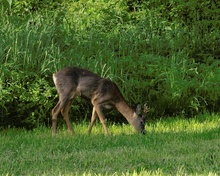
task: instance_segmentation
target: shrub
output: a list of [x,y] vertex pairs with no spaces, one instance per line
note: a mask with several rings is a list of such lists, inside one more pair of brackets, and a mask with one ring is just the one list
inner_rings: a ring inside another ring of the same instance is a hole
[[[0,54],[1,58],[0,75],[0,120],[3,126],[23,126],[31,128],[43,123],[47,124],[51,117],[50,113],[57,100],[56,92],[51,77],[52,73],[68,65],[72,65],[84,67],[116,82],[123,94],[130,104],[138,102],[148,103],[151,108],[148,118],[159,118],[167,116],[176,116],[183,115],[187,117],[196,115],[205,111],[218,112],[220,101],[219,96],[220,92],[219,79],[219,53],[218,49],[219,31],[218,22],[214,21],[218,18],[216,14],[218,5],[210,1],[200,3],[172,1],[173,2],[147,1],[118,1],[112,0],[107,2],[103,1],[54,1],[54,5],[51,1],[35,1],[3,1],[1,14],[2,18],[0,32]],[[91,106],[77,99],[73,107],[76,119],[83,118],[91,113]],[[201,12],[200,20],[197,19],[194,9],[198,9],[196,14],[203,9],[207,10]],[[119,121],[115,112],[108,115],[115,121]],[[213,23],[209,26],[205,21],[210,18]],[[183,15],[187,9],[188,16]],[[213,13],[206,8],[214,9]]]
[[47,125],[48,119],[51,115],[50,114],[51,109],[49,108],[52,106],[54,97],[52,97],[52,93],[54,88],[50,86],[48,81],[38,75],[34,72],[26,71],[26,72],[14,69],[8,65],[4,69],[4,74],[1,78],[1,89],[2,87],[1,96],[1,103],[0,105],[1,109],[1,113],[3,117],[1,120],[4,127],[11,126],[19,127],[20,126],[25,126],[28,128],[32,128],[38,125],[43,124]]

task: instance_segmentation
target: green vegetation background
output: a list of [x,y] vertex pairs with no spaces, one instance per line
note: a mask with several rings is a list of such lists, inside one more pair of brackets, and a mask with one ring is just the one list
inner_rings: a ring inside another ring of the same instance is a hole
[[[65,66],[71,65],[84,67],[116,82],[126,99],[131,104],[137,102],[146,103],[150,106],[151,110],[147,118],[151,119],[172,116],[178,116],[191,117],[205,112],[218,113],[220,105],[220,22],[220,2],[215,0],[184,1],[176,0],[161,1],[155,0],[144,1],[126,0],[80,0],[76,1],[64,0],[46,1],[34,0],[1,0],[0,5],[0,94],[0,127],[21,127],[32,128],[42,124],[50,125],[51,110],[58,100],[52,80],[52,74]],[[71,117],[74,113],[74,121],[89,119],[91,112],[91,105],[77,98],[71,111]],[[119,114],[114,111],[106,116],[116,122],[124,122],[124,118],[118,118]]]

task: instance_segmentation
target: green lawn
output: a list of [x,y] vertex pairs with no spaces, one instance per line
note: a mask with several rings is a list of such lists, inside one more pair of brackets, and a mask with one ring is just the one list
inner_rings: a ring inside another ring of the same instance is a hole
[[174,119],[170,118],[165,120],[150,122],[146,124],[147,135],[135,134],[130,125],[109,125],[110,136],[105,136],[100,123],[95,124],[92,135],[87,135],[87,123],[74,125],[76,135],[70,136],[67,131],[65,126],[58,129],[56,138],[52,138],[50,129],[42,127],[31,131],[11,129],[0,132],[0,175],[220,175],[220,118],[216,115],[205,115],[197,118],[189,119]]

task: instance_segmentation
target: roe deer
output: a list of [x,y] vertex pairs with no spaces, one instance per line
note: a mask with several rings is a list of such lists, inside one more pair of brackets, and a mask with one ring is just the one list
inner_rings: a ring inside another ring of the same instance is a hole
[[[66,67],[57,72],[53,74],[53,80],[59,95],[59,100],[55,107],[53,108],[52,113],[52,135],[54,136],[56,135],[57,117],[60,110],[71,134],[73,133],[73,129],[68,116],[68,112],[75,97],[80,96],[83,98],[91,100],[93,107],[91,121],[88,132],[91,133],[92,128],[97,117],[99,117],[104,129],[106,136],[109,133],[106,125],[106,121],[103,112],[103,108],[110,109],[114,107],[121,113],[134,128],[138,132],[145,134],[145,130],[144,115],[140,115],[140,105],[138,105],[135,112],[126,102],[119,89],[115,83],[108,79],[103,78],[94,73],[82,68],[76,67]],[[145,115],[148,111],[148,108],[146,105],[144,111]]]

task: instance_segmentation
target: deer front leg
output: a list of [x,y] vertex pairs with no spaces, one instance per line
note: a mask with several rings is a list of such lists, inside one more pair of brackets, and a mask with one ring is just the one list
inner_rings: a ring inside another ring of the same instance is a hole
[[92,128],[94,124],[97,117],[97,114],[95,108],[93,107],[92,115],[91,120],[91,122],[89,126],[88,133],[91,134]]
[[107,130],[106,120],[103,113],[101,109],[101,106],[99,105],[95,105],[94,107],[97,114],[101,122],[106,135],[109,135],[108,128]]

